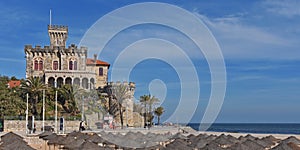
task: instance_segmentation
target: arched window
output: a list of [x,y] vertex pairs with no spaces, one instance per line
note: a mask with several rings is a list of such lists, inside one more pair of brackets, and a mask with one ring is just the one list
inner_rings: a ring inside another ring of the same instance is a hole
[[74,61],[74,70],[77,70],[77,61]]
[[43,69],[43,61],[41,59],[39,62],[39,70],[42,71]]
[[34,70],[38,70],[38,61],[36,59],[34,62]]
[[69,70],[73,70],[73,61],[70,60],[69,63]]
[[53,70],[58,70],[58,61],[53,61]]
[[103,76],[103,68],[99,68],[99,76]]

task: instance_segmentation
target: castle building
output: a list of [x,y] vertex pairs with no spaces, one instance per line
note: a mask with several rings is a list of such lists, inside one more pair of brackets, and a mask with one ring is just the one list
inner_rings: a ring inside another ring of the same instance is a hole
[[87,58],[87,54],[88,50],[86,47],[78,47],[74,44],[69,45],[71,46],[66,47],[66,43],[68,35],[68,26],[48,25],[48,32],[50,39],[50,46],[44,46],[44,48],[37,46],[33,47],[30,45],[25,45],[24,49],[26,56],[26,78],[33,77],[39,77],[43,79],[44,83],[50,86],[55,86],[60,87],[65,84],[77,85],[82,88],[87,89],[93,89],[102,88],[107,85],[107,76],[110,65],[109,63],[102,61],[97,59],[97,55],[94,55],[94,58]]
[[[44,46],[43,48],[40,46],[25,45],[24,49],[26,57],[26,78],[35,77],[40,77],[46,85],[54,87],[60,87],[65,84],[76,85],[84,89],[98,89],[100,93],[107,96],[112,94],[109,90],[121,84],[125,85],[127,90],[126,94],[131,96],[122,102],[122,106],[126,108],[126,113],[123,114],[125,123],[131,126],[143,126],[143,118],[137,112],[133,112],[133,97],[135,90],[135,84],[132,82],[115,82],[117,83],[107,82],[108,78],[108,71],[111,64],[97,59],[97,55],[95,53],[94,58],[87,58],[88,51],[87,47],[77,47],[74,43],[67,47],[66,48],[66,43],[68,36],[68,26],[48,25],[48,32],[50,40],[50,46]],[[89,121],[90,127],[97,124],[99,115],[94,116],[96,113],[86,114],[87,120]],[[117,117],[116,120],[119,122]]]

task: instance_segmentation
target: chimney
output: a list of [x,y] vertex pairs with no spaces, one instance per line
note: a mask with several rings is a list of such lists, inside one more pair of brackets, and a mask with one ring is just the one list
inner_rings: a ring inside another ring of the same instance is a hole
[[97,54],[94,54],[94,62],[96,65],[97,58]]

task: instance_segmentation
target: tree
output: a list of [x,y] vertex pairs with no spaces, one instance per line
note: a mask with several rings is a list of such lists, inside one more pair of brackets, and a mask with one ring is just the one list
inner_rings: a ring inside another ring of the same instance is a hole
[[144,96],[140,96],[140,101],[143,106],[144,104],[144,123],[145,123],[144,127],[146,127],[147,117],[147,105],[150,99],[150,95],[142,95]]
[[130,92],[129,94],[130,89],[129,91],[129,86],[124,84],[116,84],[111,87],[111,91],[113,98],[117,100],[118,104],[118,108],[119,112],[120,120],[122,128],[123,130],[123,112],[124,110],[122,105],[123,103],[126,99],[130,99],[131,97]]
[[73,85],[65,84],[67,85],[63,85],[62,88],[59,89],[59,93],[60,93],[62,97],[60,98],[60,102],[63,108],[66,112],[71,114],[72,115],[76,115],[80,112],[78,108],[78,103],[76,101],[76,97],[78,97],[82,91],[78,88],[75,86],[71,86]]
[[148,102],[149,104],[149,112],[150,120],[149,118],[150,126],[152,126],[153,122],[153,118],[154,118],[153,114],[153,110],[152,109],[154,104],[155,104],[159,102],[159,99],[154,96],[150,97],[150,98]]
[[[5,76],[0,76],[0,116],[1,114],[0,118],[2,118],[5,116],[20,116],[25,114],[26,106],[26,104],[21,97],[20,87],[19,89],[19,87],[9,88],[8,89],[7,83],[9,82],[9,78]],[[14,79],[17,80],[19,79]]]
[[164,108],[160,106],[161,107],[156,108],[154,112],[157,117],[158,117],[158,122],[157,123],[159,126],[160,122],[160,117],[164,112]]
[[153,113],[152,108],[154,104],[159,102],[159,99],[154,96],[148,95],[142,95],[144,96],[140,96],[140,101],[144,106],[145,111],[143,112],[145,112],[144,115],[144,119],[145,123],[148,122],[150,122],[150,126],[152,125],[152,121],[154,117],[153,118]]
[[26,80],[26,81],[22,83],[22,87],[25,91],[25,92],[30,94],[30,98],[32,105],[32,113],[34,116],[38,115],[37,108],[37,104],[39,101],[39,95],[43,89],[46,89],[46,87],[43,83],[41,79],[42,78],[36,77],[31,77]]

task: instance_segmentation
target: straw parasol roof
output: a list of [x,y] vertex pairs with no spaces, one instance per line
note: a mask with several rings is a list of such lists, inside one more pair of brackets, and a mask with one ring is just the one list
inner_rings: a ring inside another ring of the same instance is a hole
[[207,144],[202,148],[200,149],[203,150],[223,150],[223,148],[218,145],[218,144],[212,141],[213,142],[211,142]]
[[295,143],[295,144],[300,145],[300,140],[294,136],[291,136],[287,138],[281,141],[281,142],[288,143],[290,142]]
[[226,135],[223,134],[219,136],[212,141],[215,142],[221,145],[231,145],[235,143],[235,140],[233,141],[229,139],[228,139]]
[[93,150],[100,149],[100,148],[97,144],[90,142],[86,141],[79,146],[80,147],[73,149],[76,150],[78,149],[79,150]]
[[95,143],[99,144],[97,143],[101,143],[105,142],[105,139],[104,139],[96,134],[91,134],[93,135],[89,136],[90,137],[85,140]]
[[56,138],[52,138],[48,140],[48,145],[63,145],[64,143],[63,142],[65,139],[65,137],[58,135],[57,134]]
[[51,133],[53,132],[47,131],[42,133],[37,135],[39,136],[37,137],[41,138],[45,137],[54,133]]
[[275,143],[281,140],[276,138],[272,135],[270,135],[266,137],[263,137],[263,139],[267,139]]
[[256,139],[255,142],[261,145],[265,148],[269,148],[276,143],[274,142],[269,138],[262,138],[260,139]]
[[27,144],[26,142],[19,140],[15,140],[17,141],[13,141],[13,143],[7,144],[3,143],[0,145],[0,149],[3,150],[12,150],[16,149],[25,150],[34,150],[34,148],[33,148],[28,145]]
[[178,132],[178,133],[171,137],[171,139],[179,139],[188,140],[188,137],[185,136]]
[[286,144],[294,150],[300,150],[300,147],[296,144],[292,142],[289,142],[291,143]]
[[188,143],[182,139],[175,139],[174,141],[169,144],[166,145],[166,149],[173,149],[171,150],[177,149],[192,150],[193,148],[189,146],[188,147]]
[[12,132],[10,132],[2,136],[1,137],[1,142],[2,142],[0,146],[0,149],[3,150],[19,149],[26,150],[33,150],[33,148],[29,146],[28,146],[27,142],[25,142],[21,136],[16,134]]
[[66,145],[64,145],[64,148],[69,149],[79,149],[79,147],[86,141],[83,139],[74,139],[73,141]]
[[191,142],[191,146],[197,148],[201,148],[205,147],[208,143],[212,142],[216,137],[215,135],[208,135],[210,136],[204,135],[198,135],[197,138],[192,140]]
[[287,143],[285,142],[281,142],[280,144],[273,148],[271,149],[274,150],[299,150],[300,149],[295,143],[291,142]]
[[245,141],[241,143],[244,145],[245,145],[251,149],[252,149],[255,150],[253,149],[258,150],[264,150],[264,147],[261,145],[252,140],[248,139]]
[[43,140],[49,140],[55,138],[53,139],[57,138],[58,135],[55,133],[53,133],[47,136],[42,137]]
[[22,136],[16,134],[12,132],[8,132],[10,133],[6,133],[6,134],[1,136],[1,141],[3,146],[3,144],[10,145],[8,144],[15,142],[13,141],[18,141],[26,143],[27,142],[23,141],[23,137],[20,137]]
[[252,150],[250,147],[244,144],[240,143],[235,143],[235,144],[227,148],[227,149],[232,150]]

